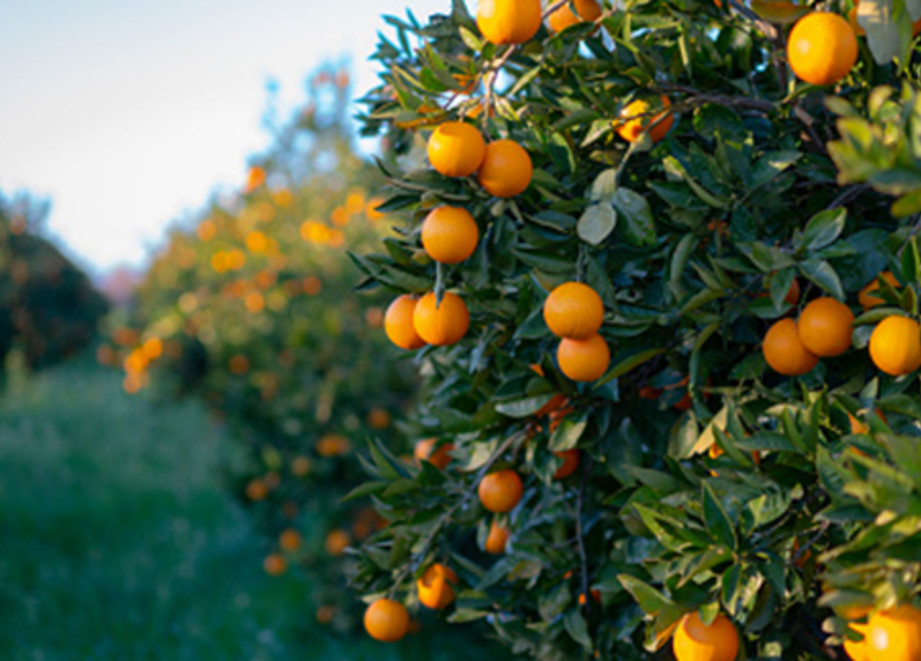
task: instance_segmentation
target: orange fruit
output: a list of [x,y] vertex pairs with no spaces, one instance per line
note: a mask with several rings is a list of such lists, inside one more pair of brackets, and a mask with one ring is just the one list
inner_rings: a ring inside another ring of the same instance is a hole
[[247,484],[246,489],[246,496],[252,501],[260,501],[265,499],[268,495],[269,490],[267,485],[261,479],[254,479]]
[[486,152],[486,144],[481,134],[474,126],[461,122],[445,122],[437,127],[430,136],[427,145],[427,154],[432,167],[441,174],[451,177],[465,177],[474,173],[480,166]]
[[384,317],[385,334],[392,343],[401,348],[411,350],[423,347],[427,343],[417,333],[413,322],[414,314],[417,304],[417,299],[408,294],[402,294],[392,301],[387,310]]
[[301,536],[296,530],[288,529],[281,533],[279,540],[279,547],[288,552],[293,552],[299,549],[301,544]]
[[264,560],[263,567],[265,572],[271,576],[278,576],[284,573],[287,568],[287,563],[284,557],[276,553],[267,555]]
[[921,611],[910,605],[903,605],[892,609],[874,613],[868,619],[866,634],[866,647],[869,659],[879,659],[883,661],[916,661],[921,658]]
[[349,440],[341,435],[335,434],[327,434],[320,438],[316,445],[316,450],[319,455],[323,457],[331,457],[340,456],[348,453],[351,448]]
[[553,453],[564,461],[562,464],[555,472],[553,478],[559,480],[564,479],[572,475],[577,469],[580,463],[580,452],[577,448]]
[[383,642],[394,642],[399,640],[407,633],[410,624],[408,611],[401,603],[385,598],[381,598],[370,604],[364,613],[364,625],[366,630],[371,637]]
[[471,256],[475,250],[479,239],[479,229],[473,217],[465,208],[444,205],[433,209],[424,220],[421,232],[421,241],[426,252],[434,261],[451,264],[462,262]]
[[334,529],[328,533],[325,542],[325,549],[331,556],[338,556],[342,554],[349,545],[351,540],[349,534],[345,530],[339,529]]
[[596,334],[603,323],[604,309],[601,297],[594,289],[587,285],[577,282],[568,282],[558,286],[551,291],[543,306],[543,316],[551,332],[562,338],[584,339]]
[[506,469],[485,475],[478,486],[478,495],[481,502],[486,509],[493,512],[507,512],[513,509],[521,500],[523,493],[523,485],[520,477],[514,470]]
[[414,328],[419,336],[425,341],[432,345],[441,346],[453,344],[463,338],[469,328],[469,315],[467,307],[463,300],[455,294],[449,292],[445,293],[440,305],[436,307],[436,296],[434,292],[428,292],[417,302],[413,317]]
[[488,193],[500,198],[511,198],[525,191],[531,182],[533,171],[533,164],[527,151],[517,143],[511,140],[504,139],[491,142],[486,146],[485,154],[477,174],[479,183]]
[[417,462],[427,461],[437,468],[444,470],[451,460],[450,452],[455,449],[454,444],[450,443],[444,444],[436,448],[437,439],[431,438],[429,439],[421,440],[416,443],[414,450],[414,455]]
[[808,350],[802,342],[797,331],[797,325],[794,320],[786,318],[778,321],[772,325],[765,335],[762,349],[765,359],[770,367],[780,374],[790,376],[806,374],[816,366],[819,360],[817,356]]
[[392,420],[390,415],[386,410],[376,407],[371,409],[367,417],[367,422],[370,427],[377,430],[383,430],[390,426]]
[[[869,425],[848,412],[848,417],[852,434],[865,434],[869,433],[870,429]],[[875,409],[875,414],[885,422],[889,423],[884,413],[879,408]]]
[[291,463],[291,470],[292,474],[299,477],[303,477],[309,473],[311,466],[310,459],[304,456],[296,456]]
[[[879,289],[879,285],[878,278],[874,278],[871,282],[866,285],[858,294],[858,301],[862,306],[865,311],[886,302],[882,299],[869,293]],[[883,279],[895,288],[901,287],[900,284],[891,271],[886,271],[880,274]]]
[[[674,124],[674,116],[668,109],[671,105],[670,100],[663,94],[658,105],[653,106],[653,102],[641,99],[636,99],[623,108],[619,114],[619,119],[615,121],[615,131],[620,137],[628,142],[635,142],[648,130],[651,139],[654,144],[662,140]],[[663,111],[651,116],[650,114],[658,108],[664,109]]]
[[[601,603],[602,598],[600,590],[596,589],[591,589],[590,593],[593,599],[597,603]],[[578,596],[578,604],[583,607],[587,601],[585,594],[583,593]]]
[[789,35],[787,47],[787,57],[794,74],[803,81],[816,85],[833,85],[847,76],[857,61],[858,53],[858,41],[853,29],[846,19],[837,14],[828,12],[812,12],[797,21]]
[[487,538],[484,545],[484,550],[491,554],[501,554],[505,553],[508,540],[512,534],[508,527],[499,525],[494,520],[491,524]]
[[606,371],[610,363],[610,350],[605,340],[598,333],[585,339],[562,338],[557,351],[557,357],[560,369],[567,377],[573,380],[582,382],[593,381],[601,377]]
[[797,325],[797,331],[800,339],[805,347],[814,354],[821,357],[831,357],[841,355],[851,348],[851,335],[854,316],[850,309],[844,304],[831,297],[823,297],[811,301],[801,312]]
[[719,614],[710,626],[705,625],[696,611],[684,616],[675,631],[673,641],[673,651],[677,661],[736,661],[739,649],[739,636],[732,622],[724,614]]
[[479,0],[476,18],[477,25],[484,38],[494,44],[519,44],[530,40],[537,32],[540,26],[542,13],[540,0]]
[[872,332],[869,343],[869,351],[871,359],[877,368],[890,375],[899,376],[909,374],[921,367],[921,328],[917,321],[898,315],[891,315],[880,322]]
[[854,623],[850,623],[849,627],[859,634],[865,637],[859,641],[854,641],[846,639],[843,646],[845,652],[852,661],[871,661],[869,655],[867,635],[869,628],[867,624]]
[[451,583],[456,584],[458,580],[456,573],[450,568],[440,563],[435,563],[429,567],[417,581],[417,592],[420,603],[429,608],[435,610],[444,608],[452,603],[456,597]]
[[557,33],[561,32],[571,26],[581,22],[594,22],[602,15],[602,9],[596,0],[574,0],[575,13],[568,3],[563,5],[558,9],[551,13],[547,18],[547,23],[551,30]]

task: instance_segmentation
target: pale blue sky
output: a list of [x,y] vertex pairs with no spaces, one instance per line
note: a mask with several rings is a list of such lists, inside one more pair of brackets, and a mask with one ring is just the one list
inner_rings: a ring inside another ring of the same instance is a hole
[[54,199],[49,228],[83,264],[98,270],[121,263],[140,264],[169,221],[201,205],[213,188],[240,184],[244,176],[246,156],[263,148],[267,139],[260,127],[267,79],[274,78],[282,84],[281,102],[292,105],[300,99],[304,75],[325,59],[351,58],[358,95],[374,82],[374,66],[366,60],[374,48],[382,14],[403,14],[408,6],[418,17],[450,9],[450,0],[156,0],[0,0],[0,192],[25,188]]

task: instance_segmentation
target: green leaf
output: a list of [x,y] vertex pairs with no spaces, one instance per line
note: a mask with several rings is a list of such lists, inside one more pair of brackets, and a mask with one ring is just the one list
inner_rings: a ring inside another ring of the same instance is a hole
[[612,203],[624,221],[620,226],[628,243],[638,246],[654,245],[656,241],[656,234],[650,205],[644,196],[628,188],[620,187],[615,192],[612,198]]
[[510,417],[519,419],[529,417],[538,411],[554,397],[553,393],[540,394],[541,395],[497,403],[495,406],[496,411]]
[[617,221],[617,214],[612,206],[605,202],[588,206],[578,220],[577,231],[579,238],[591,245],[598,245],[604,241],[615,228]]
[[847,214],[847,210],[842,208],[823,211],[813,216],[808,222],[798,242],[797,248],[804,248],[810,251],[817,251],[829,245],[839,237],[844,228]]
[[603,377],[594,384],[596,388],[610,381],[626,374],[655,357],[665,352],[665,349],[657,348],[642,350],[642,351],[622,359]]
[[704,519],[708,530],[717,542],[732,549],[738,549],[738,541],[735,529],[725,509],[708,483],[702,482],[702,500]]
[[844,288],[838,275],[828,262],[821,260],[807,260],[799,264],[800,271],[807,278],[824,290],[839,300],[845,300],[845,295]]
[[587,623],[579,610],[571,610],[564,618],[564,625],[568,634],[574,640],[587,650],[591,651],[592,647],[592,640],[589,634]]
[[563,451],[571,449],[575,447],[584,432],[587,425],[587,414],[583,414],[580,418],[564,418],[552,434],[549,444],[551,451]]
[[643,611],[648,615],[656,615],[664,606],[674,606],[673,602],[663,594],[641,580],[629,574],[619,574],[618,579],[623,587],[628,591]]

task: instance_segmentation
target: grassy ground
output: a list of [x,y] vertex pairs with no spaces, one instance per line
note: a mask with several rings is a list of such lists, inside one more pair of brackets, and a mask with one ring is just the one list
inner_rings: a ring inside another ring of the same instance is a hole
[[267,544],[252,529],[247,516],[222,489],[216,478],[228,447],[200,408],[190,402],[162,408],[121,393],[117,376],[88,366],[69,366],[10,386],[0,397],[0,659],[42,661],[113,659],[221,660],[340,659],[483,659],[487,648],[441,631],[425,633],[390,647],[359,637],[340,638],[319,628],[304,607],[309,586],[292,576],[272,580],[260,570]]

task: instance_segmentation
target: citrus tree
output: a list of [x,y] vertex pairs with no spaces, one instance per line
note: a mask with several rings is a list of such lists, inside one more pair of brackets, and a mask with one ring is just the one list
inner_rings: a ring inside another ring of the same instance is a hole
[[110,343],[99,352],[101,360],[123,366],[125,390],[134,394],[153,384],[159,397],[189,395],[202,398],[244,451],[245,461],[227,465],[227,483],[251,509],[262,532],[274,540],[265,558],[265,572],[277,576],[300,566],[313,578],[313,600],[318,621],[345,629],[354,623],[342,571],[345,549],[383,524],[371,509],[338,502],[342,494],[361,480],[361,471],[351,452],[372,432],[387,438],[406,404],[413,375],[408,367],[386,358],[396,352],[381,334],[383,298],[353,294],[359,275],[347,256],[345,245],[367,250],[388,232],[367,190],[375,179],[373,169],[355,153],[347,109],[350,97],[348,73],[335,67],[323,67],[308,80],[308,100],[292,120],[277,127],[271,148],[254,160],[243,189],[229,196],[216,196],[202,211],[173,227],[138,288],[129,323],[114,323]]
[[364,132],[383,137],[384,206],[402,221],[384,253],[355,257],[370,279],[395,296],[384,320],[387,337],[411,354],[425,380],[414,422],[430,461],[416,467],[401,461],[381,442],[371,445],[372,479],[351,494],[370,497],[390,525],[367,541],[351,581],[369,605],[364,622],[372,637],[393,641],[405,632],[407,608],[443,609],[449,622],[486,621],[514,652],[545,659],[597,658],[694,660],[874,658],[903,661],[921,658],[921,508],[919,262],[918,51],[912,40],[921,4],[901,0],[813,3],[759,0],[562,1],[480,0],[473,15],[460,0],[427,22],[387,18],[396,33],[378,46],[382,82],[365,96]]
[[95,290],[86,274],[41,235],[41,227],[50,208],[47,203],[23,193],[9,199],[0,194],[0,373],[9,350],[20,348],[27,368],[37,369],[57,363],[75,354],[92,342],[98,334],[97,324],[108,308],[102,296]]

